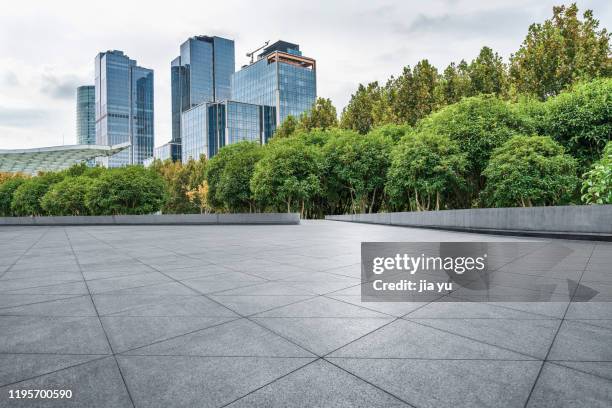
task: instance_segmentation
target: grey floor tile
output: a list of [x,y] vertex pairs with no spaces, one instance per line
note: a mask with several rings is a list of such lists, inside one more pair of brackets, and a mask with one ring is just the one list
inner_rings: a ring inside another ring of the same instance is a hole
[[64,295],[68,296],[73,295],[88,295],[89,293],[84,282],[82,281],[74,281],[49,284],[42,284],[39,286],[35,286],[19,289],[15,289],[5,292],[6,294],[17,295],[15,294],[32,295],[40,294],[47,295]]
[[173,356],[156,357],[142,356],[117,356],[118,360],[136,405],[146,407],[220,407],[237,399],[312,361],[308,358],[214,357],[195,357]]
[[382,358],[467,359],[499,359],[530,360],[527,356],[494,346],[485,344],[480,342],[404,320],[398,320],[332,353],[330,357],[359,357]]
[[90,297],[87,294],[82,296],[48,301],[46,302],[0,309],[0,315],[25,316],[97,316],[96,312]]
[[552,408],[574,407],[605,408],[612,406],[612,381],[564,367],[553,364],[545,363],[540,376],[529,401],[527,407],[532,408],[537,408],[541,407]]
[[256,295],[252,296],[246,295],[226,295],[225,292],[218,295],[210,295],[211,298],[235,311],[240,314],[246,316],[262,312],[290,304],[306,300],[312,298],[314,295],[271,295],[267,296],[263,295]]
[[110,353],[107,340],[97,317],[42,317],[20,316],[0,316],[0,353],[48,353],[71,354],[106,354]]
[[310,351],[320,356],[324,355],[349,343],[367,334],[392,321],[392,318],[254,318],[253,320],[264,325],[280,335],[289,339]]
[[248,280],[236,281],[218,280],[197,279],[193,280],[186,280],[181,282],[189,288],[192,288],[199,292],[204,294],[208,294],[226,291],[230,289],[233,289],[245,287],[250,287],[258,284],[258,281],[252,281]]
[[504,319],[414,319],[409,315],[408,320],[480,341],[511,350],[539,359],[544,359],[560,324],[560,320],[552,320],[536,319],[532,320]]
[[258,317],[389,317],[381,313],[359,307],[332,299],[321,297],[315,297],[315,298],[266,312],[256,315]]
[[175,316],[169,317],[152,317],[106,316],[101,319],[114,351],[117,353],[158,342],[215,325],[229,321],[233,317],[179,317]]
[[101,407],[117,408],[132,407],[132,404],[115,361],[111,356],[103,359],[64,369],[10,386],[0,388],[0,407],[8,407],[15,406],[14,401],[7,398],[9,389],[44,389],[71,390],[73,395],[70,400],[54,399],[45,399],[27,400],[27,407],[63,407],[67,406],[90,407],[94,408]]
[[612,302],[572,302],[569,307],[566,316],[569,319],[612,319]]
[[324,361],[319,360],[276,381],[228,405],[233,408],[244,407],[300,407],[349,407],[353,408],[398,407],[407,407],[408,405],[391,395]]
[[421,302],[378,302],[362,301],[361,296],[337,295],[331,294],[325,296],[327,297],[352,304],[356,306],[367,308],[378,312],[397,317],[403,316],[411,312],[424,306],[427,303]]
[[612,329],[588,324],[588,321],[583,322],[576,320],[565,320],[560,329],[549,355],[550,360],[591,361],[612,361]]
[[566,361],[556,361],[548,360],[555,364],[574,369],[581,372],[598,376],[608,380],[612,381],[612,362],[596,362]]
[[172,280],[158,273],[143,273],[143,274],[124,276],[102,279],[92,280],[87,282],[89,289],[92,294],[97,294],[107,292],[120,291],[118,290],[170,282]]
[[203,297],[194,293],[193,295],[158,295],[152,294],[148,295],[136,294],[121,295],[109,294],[94,295],[93,297],[100,316],[179,316],[210,317],[238,317],[235,313],[209,299]]
[[0,386],[14,383],[45,374],[92,360],[103,358],[99,355],[72,355],[50,354],[0,354]]
[[341,359],[331,358],[330,361],[359,377],[395,395],[414,406],[426,408],[461,407],[522,407],[526,401],[530,390],[540,368],[541,362],[533,361],[523,361],[465,360],[461,361],[443,360],[366,359]]
[[0,297],[0,313],[3,308],[9,308],[18,306],[27,305],[38,303],[42,303],[55,300],[68,298],[75,295],[58,295],[36,294],[31,295],[23,294],[2,294]]
[[308,296],[315,296],[310,290],[296,288],[285,282],[264,282],[255,284],[226,290],[217,292],[216,295],[221,296],[246,295],[251,296],[270,296],[285,295]]
[[311,353],[266,329],[246,319],[240,319],[173,339],[131,351],[126,354],[133,355],[172,355],[195,356],[249,356],[272,357],[311,357]]

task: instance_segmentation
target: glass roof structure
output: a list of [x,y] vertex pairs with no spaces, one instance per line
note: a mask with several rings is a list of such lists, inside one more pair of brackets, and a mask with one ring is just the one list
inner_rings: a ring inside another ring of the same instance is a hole
[[35,174],[40,171],[54,171],[66,169],[75,164],[100,157],[111,156],[128,148],[131,144],[128,142],[111,146],[105,145],[68,145],[26,149],[20,149],[0,150],[0,172]]

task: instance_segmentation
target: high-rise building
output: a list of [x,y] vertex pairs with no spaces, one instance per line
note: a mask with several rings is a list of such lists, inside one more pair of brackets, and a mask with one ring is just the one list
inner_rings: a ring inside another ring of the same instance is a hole
[[316,99],[316,61],[311,58],[304,57],[299,49],[299,45],[283,41],[279,41],[266,47],[258,56],[257,61],[244,67],[232,76],[232,100],[260,105],[276,106],[276,123],[280,124],[289,114],[298,117],[304,112],[311,108]]
[[154,139],[154,77],[153,70],[138,66],[136,61],[131,59],[121,51],[114,50],[100,53],[95,58],[95,113],[96,143],[100,145],[113,145],[126,142],[131,144],[130,148],[109,158],[102,159],[101,164],[110,167],[116,167],[131,164],[141,164],[147,158],[153,155]]
[[276,125],[276,108],[272,106],[257,105],[233,101],[224,101],[199,104],[182,113],[182,160],[184,164],[191,159],[197,160],[203,153],[207,158],[211,158],[217,153],[221,147],[242,141],[256,141],[263,144],[273,135]]
[[95,86],[91,85],[81,86],[77,88],[77,113],[76,126],[77,144],[96,144],[95,127]]
[[181,113],[193,107],[202,103],[228,100],[231,96],[231,77],[235,69],[234,41],[216,36],[195,36],[185,41],[180,47],[180,55],[171,62],[172,126],[172,142],[181,143]]

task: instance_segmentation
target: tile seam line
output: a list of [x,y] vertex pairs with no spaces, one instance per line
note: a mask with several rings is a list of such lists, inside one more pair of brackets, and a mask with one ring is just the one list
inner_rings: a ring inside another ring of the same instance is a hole
[[0,279],[7,273],[9,272],[11,268],[15,266],[35,245],[39,243],[42,239],[48,232],[49,231],[49,227],[47,227],[35,241],[12,263],[0,274]]
[[90,300],[98,318],[98,322],[105,336],[107,343],[120,376],[131,404],[135,408],[136,406],[118,361],[116,357],[115,352],[109,339],[108,334],[103,324],[98,311],[95,303],[93,299],[92,293],[86,280],[77,255],[72,245],[72,243],[66,228],[62,227],[63,230],[71,250],[76,263],[81,273],[82,279],[88,291]]
[[534,391],[540,378],[551,351],[558,335],[561,330],[567,314],[577,291],[583,276],[593,255],[598,244],[596,241],[594,244],[592,244],[591,252],[586,262],[575,288],[562,316],[556,331],[546,353],[536,377],[531,387],[524,405],[524,408],[527,408],[528,406]]
[[[282,335],[259,323],[252,320],[247,316],[245,316],[232,309],[227,306],[220,303],[214,299],[199,291],[186,285],[180,281],[166,275],[164,273],[149,265],[137,258],[133,257],[132,258],[167,277],[197,293],[198,293],[203,297],[229,310],[237,315],[241,318],[245,319],[258,326],[280,337],[286,341],[303,350],[313,355],[313,356],[320,357],[318,354],[310,350],[288,338]],[[104,244],[116,250],[121,251],[110,244],[98,238],[91,234],[87,231],[84,231],[95,239]]]

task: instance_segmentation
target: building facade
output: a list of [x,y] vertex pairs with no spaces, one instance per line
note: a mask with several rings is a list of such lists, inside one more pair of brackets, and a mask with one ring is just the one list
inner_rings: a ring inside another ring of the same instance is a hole
[[254,141],[265,144],[273,134],[276,127],[276,108],[272,106],[258,105],[233,101],[220,102],[203,103],[183,112],[181,121],[182,127],[182,160],[184,164],[191,159],[197,160],[203,154],[208,158],[212,158],[224,146],[242,141]]
[[263,49],[257,61],[244,67],[232,76],[232,100],[260,105],[274,106],[276,110],[276,123],[280,124],[289,114],[297,117],[311,108],[316,99],[316,61],[311,58],[304,57],[299,49],[299,45],[283,41],[279,41]]
[[234,41],[216,36],[194,36],[180,45],[180,55],[171,62],[172,128],[172,142],[181,144],[181,113],[202,103],[230,100],[231,95],[231,77],[235,69],[235,62]]
[[154,148],[154,159],[158,159],[162,161],[169,159],[176,160],[177,156],[180,160],[181,154],[181,145],[173,142],[169,142],[165,144]]
[[86,86],[81,86],[77,88],[77,111],[76,127],[77,143],[81,145],[86,144],[96,144],[95,125],[95,86],[91,85]]
[[153,70],[138,66],[136,61],[131,59],[121,51],[114,50],[100,53],[95,58],[95,121],[96,143],[100,145],[112,145],[129,142],[129,148],[109,158],[102,158],[101,164],[110,167],[117,167],[132,164],[142,164],[145,159],[153,155],[154,139],[154,79]]

